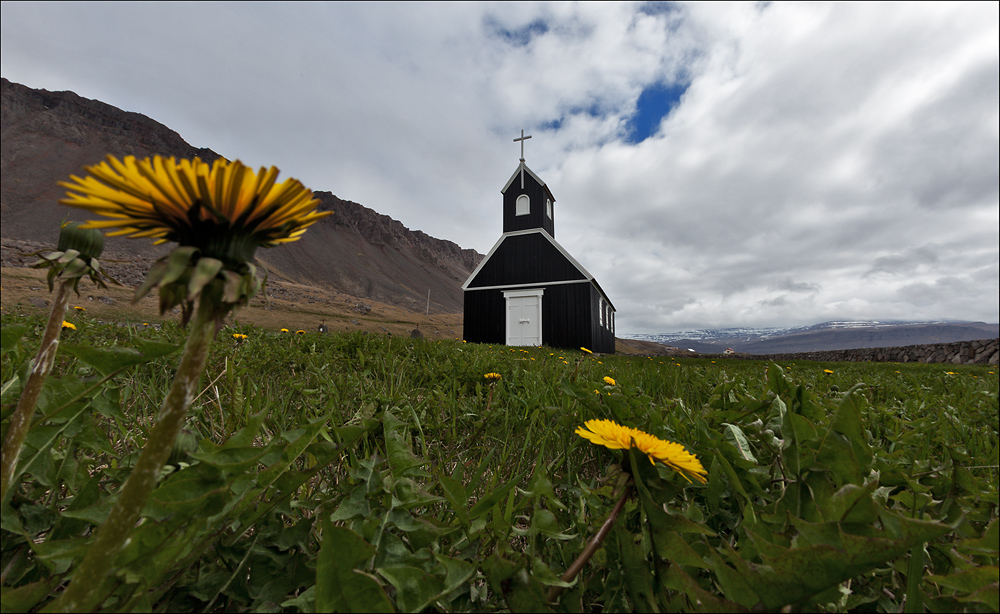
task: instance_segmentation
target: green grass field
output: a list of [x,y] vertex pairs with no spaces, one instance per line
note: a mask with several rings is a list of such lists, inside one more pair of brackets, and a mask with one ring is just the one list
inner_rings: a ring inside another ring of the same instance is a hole
[[[998,611],[998,379],[996,367],[919,364],[768,362],[599,356],[580,350],[502,347],[360,334],[270,333],[249,327],[219,331],[184,434],[132,538],[108,574],[104,609],[118,611],[805,611]],[[63,589],[138,454],[173,376],[184,332],[174,326],[138,328],[99,323],[79,316],[76,330],[64,330],[56,365],[44,388],[18,469],[21,483],[2,510],[3,611],[41,610]],[[702,485],[632,452],[600,448],[573,432],[590,419],[609,419],[682,445],[701,460],[709,479]],[[37,346],[43,320],[3,316],[2,400],[4,433]],[[623,492],[632,492],[600,545],[572,581],[560,580],[604,523]]]

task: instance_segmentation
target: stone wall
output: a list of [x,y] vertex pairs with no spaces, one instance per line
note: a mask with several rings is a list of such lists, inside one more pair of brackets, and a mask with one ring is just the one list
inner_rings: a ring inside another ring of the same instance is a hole
[[799,353],[759,355],[743,354],[719,355],[729,358],[761,360],[806,360],[826,362],[910,362],[964,364],[986,364],[997,365],[1000,358],[1000,339],[976,340],[947,343],[880,348],[866,348]]

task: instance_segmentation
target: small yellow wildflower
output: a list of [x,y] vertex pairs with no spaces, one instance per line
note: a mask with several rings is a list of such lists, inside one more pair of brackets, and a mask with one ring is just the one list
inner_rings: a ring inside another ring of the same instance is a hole
[[824,369],[824,371],[823,372],[827,374],[832,374],[835,372],[832,370],[828,369]]
[[303,335],[304,335],[306,331],[300,329],[296,331],[296,334]]
[[608,376],[604,376],[603,380],[606,384],[610,386],[614,386],[616,385],[616,381],[612,378]]
[[76,330],[77,327],[72,323],[64,320],[62,323],[62,328],[65,329]]
[[489,381],[490,383],[494,383],[498,381],[503,378],[500,373],[491,372],[484,375],[485,379]]
[[590,350],[586,348],[581,346],[580,349],[581,350],[589,354],[590,354],[594,353]]
[[79,306],[73,306],[74,310],[80,311],[82,312],[87,310],[83,307]]
[[692,477],[702,483],[707,483],[707,472],[695,455],[688,453],[681,444],[663,440],[641,430],[620,425],[610,420],[602,419],[587,420],[583,426],[576,429],[575,433],[597,445],[601,445],[611,449],[629,449],[635,447],[646,455],[654,465],[658,461],[675,470],[690,482]]
[[285,333],[289,332],[289,329],[285,328],[281,328],[280,331],[280,332]]

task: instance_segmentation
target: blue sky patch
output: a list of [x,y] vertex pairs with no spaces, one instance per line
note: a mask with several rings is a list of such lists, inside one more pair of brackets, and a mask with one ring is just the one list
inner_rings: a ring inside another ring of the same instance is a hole
[[688,85],[678,83],[667,85],[661,83],[648,87],[643,90],[638,99],[636,112],[630,121],[627,142],[635,144],[643,141],[654,134],[659,127],[661,121],[679,102]]
[[486,31],[502,39],[506,42],[514,46],[525,46],[529,44],[533,38],[544,34],[549,31],[549,27],[547,23],[541,19],[537,19],[526,25],[520,28],[514,29],[505,28],[499,21],[491,17],[487,16],[484,22]]

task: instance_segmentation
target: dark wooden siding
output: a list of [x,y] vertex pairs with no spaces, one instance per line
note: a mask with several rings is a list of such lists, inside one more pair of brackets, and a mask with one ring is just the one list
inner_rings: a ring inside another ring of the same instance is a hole
[[[590,285],[590,293],[589,300],[593,315],[590,322],[590,330],[593,347],[587,347],[593,351],[603,353],[615,353],[614,333],[609,320],[613,311],[608,301],[602,301],[602,295],[594,285]],[[602,308],[604,312],[603,324],[601,312]]]
[[466,290],[464,296],[463,339],[469,342],[496,344],[502,344],[506,343],[505,318],[505,302],[502,290]]
[[[599,312],[600,294],[593,284],[588,281],[577,283],[544,286],[542,301],[542,334],[543,344],[550,347],[575,349],[581,347],[602,353],[614,353],[614,335],[606,325],[602,326]],[[505,302],[502,290],[470,290],[465,290],[464,327],[464,339],[469,342],[501,344],[506,342]]]
[[469,285],[469,289],[496,286],[508,286],[524,284],[542,284],[555,281],[585,280],[584,275],[547,239],[541,233],[507,236]]
[[591,311],[589,297],[590,283],[585,281],[577,284],[565,284],[546,287],[543,297],[543,343],[552,347],[569,348],[590,347],[591,340],[590,329]]

